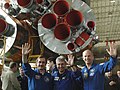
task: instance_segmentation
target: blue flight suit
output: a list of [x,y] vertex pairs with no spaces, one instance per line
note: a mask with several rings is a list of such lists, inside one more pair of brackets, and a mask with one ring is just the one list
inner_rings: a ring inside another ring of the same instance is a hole
[[116,64],[117,60],[117,58],[110,57],[110,60],[106,62],[101,64],[95,64],[94,62],[89,70],[86,66],[82,69],[82,73],[84,84],[84,90],[104,90],[104,83],[105,77],[104,76],[105,72],[111,71]]
[[52,74],[50,74],[46,72],[45,73],[44,75],[40,74],[38,69],[34,70],[32,70],[30,65],[27,63],[23,64],[22,63],[22,67],[25,73],[28,77],[28,84],[29,90],[53,90],[53,79],[51,75]]
[[58,74],[60,73],[57,71],[56,71],[52,74],[54,78],[54,90],[83,90],[83,80],[82,76],[81,71],[71,72],[73,71],[64,70],[66,71],[62,74]]

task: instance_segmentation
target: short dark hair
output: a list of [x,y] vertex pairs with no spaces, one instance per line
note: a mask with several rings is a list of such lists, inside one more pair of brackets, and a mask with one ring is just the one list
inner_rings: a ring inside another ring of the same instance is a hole
[[39,60],[37,59],[44,58],[46,62],[47,62],[45,57],[44,56],[40,56],[38,58],[37,56],[36,62]]
[[17,63],[15,62],[10,62],[9,67],[11,69],[17,66]]
[[55,58],[54,57],[50,57],[46,60],[52,62],[52,60],[55,65]]

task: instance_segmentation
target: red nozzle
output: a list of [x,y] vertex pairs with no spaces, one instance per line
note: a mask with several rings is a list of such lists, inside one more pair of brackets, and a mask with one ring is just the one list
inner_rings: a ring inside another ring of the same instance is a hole
[[52,28],[56,25],[57,21],[56,15],[51,13],[47,13],[49,14],[45,14],[43,17],[41,22],[42,22],[43,27],[48,28],[46,29],[51,29]]
[[91,29],[92,29],[96,26],[95,25],[94,21],[89,21],[87,24],[87,26]]
[[75,48],[75,44],[73,43],[68,43],[67,48],[71,51],[73,51]]
[[68,38],[70,34],[70,29],[66,24],[62,23],[63,24],[59,24],[55,27],[54,32],[55,37],[60,40],[64,40]]
[[2,19],[0,19],[0,33],[4,32],[7,26],[7,23]]
[[80,25],[83,20],[83,16],[81,12],[76,10],[73,10],[69,12],[66,17],[66,22],[71,26],[76,26]]
[[70,7],[69,6],[68,2],[64,0],[61,0],[57,1],[54,5],[53,10],[58,16],[62,16],[66,14],[69,10]]
[[10,5],[9,3],[5,3],[4,6],[5,9],[7,9],[11,6]]
[[22,7],[27,7],[31,2],[31,0],[17,0],[18,4]]
[[38,4],[40,4],[44,1],[42,0],[36,0],[37,5]]

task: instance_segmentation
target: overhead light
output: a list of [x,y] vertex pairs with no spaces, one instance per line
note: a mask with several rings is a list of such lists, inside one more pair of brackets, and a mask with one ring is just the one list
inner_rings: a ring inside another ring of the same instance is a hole
[[110,0],[111,3],[115,3],[115,0]]

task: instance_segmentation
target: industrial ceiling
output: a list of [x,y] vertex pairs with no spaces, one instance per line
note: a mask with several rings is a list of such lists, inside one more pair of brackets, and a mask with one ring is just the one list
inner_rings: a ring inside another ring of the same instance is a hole
[[90,6],[93,10],[94,13],[96,17],[96,32],[99,38],[99,39],[101,42],[114,40],[117,41],[119,41],[120,39],[120,26],[119,28],[120,24],[120,0],[90,0]]
[[96,34],[97,34],[99,39],[99,43],[98,43],[93,47],[93,51],[98,54],[94,55],[99,58],[102,57],[104,57],[107,53],[105,49],[107,48],[106,45],[107,43],[105,42],[110,41],[115,41],[117,42],[118,50],[118,55],[119,57],[120,46],[119,48],[120,40],[120,0],[88,0],[90,1],[85,0],[89,5],[93,11],[96,18]]

